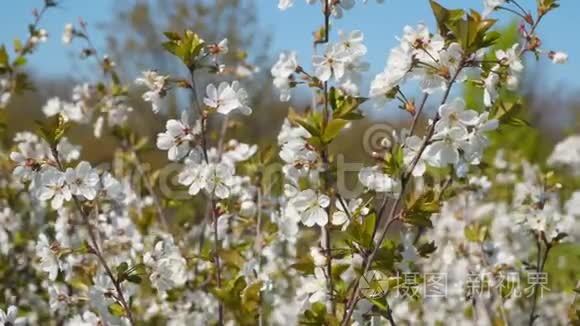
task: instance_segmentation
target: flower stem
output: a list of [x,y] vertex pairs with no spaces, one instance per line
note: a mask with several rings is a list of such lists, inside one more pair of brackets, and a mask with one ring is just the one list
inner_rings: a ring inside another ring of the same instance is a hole
[[[368,257],[365,260],[362,275],[366,275],[369,271],[378,251],[382,244],[390,227],[394,221],[399,219],[395,218],[395,214],[403,200],[407,188],[410,182],[412,172],[426,148],[430,140],[434,133],[436,123],[440,118],[439,114],[437,113],[425,139],[417,153],[408,170],[402,175],[401,180],[402,185],[399,195],[390,210],[387,221],[380,234],[379,238]],[[351,318],[357,304],[360,291],[360,283],[361,277],[359,277],[355,280],[355,284],[350,297],[347,302],[346,306],[345,315],[340,325],[347,325]],[[445,104],[450,94],[451,89],[464,65],[463,61],[453,77],[449,80],[447,89],[441,101],[441,105]],[[381,211],[384,209],[381,206]],[[386,205],[386,200],[384,205]]]
[[[96,255],[107,276],[109,277],[114,286],[117,293],[117,297],[119,302],[122,306],[129,320],[131,325],[136,325],[129,305],[127,302],[123,293],[121,285],[119,281],[115,276],[105,259],[99,247],[96,234],[95,233],[93,227],[90,222],[89,216],[85,210],[83,209],[79,200],[75,194],[72,197],[76,207],[83,219],[83,222],[87,228],[92,248],[92,253]],[[66,172],[59,158],[56,146],[52,147],[52,153],[58,168],[62,172]]]
[[[219,240],[218,227],[218,223],[216,213],[216,204],[211,193],[208,202],[208,207],[210,211],[211,221],[213,225],[214,255],[214,260],[216,271],[216,279],[217,287],[221,289],[222,283],[222,276],[221,263],[219,255],[221,250],[221,245]],[[207,137],[207,116],[203,111],[199,103],[195,75],[195,67],[190,67],[191,86],[193,101],[193,105],[196,109],[201,121],[202,150],[205,163],[209,164]],[[220,299],[218,302],[218,325],[224,325],[224,309],[223,304]],[[201,242],[205,238],[201,235],[200,240],[200,251],[202,248]]]
[[[545,249],[542,255],[542,249],[540,237],[538,234],[537,239],[537,247],[538,253],[537,251],[536,273],[539,275],[543,273],[546,261],[547,261],[549,253],[552,246],[549,242],[545,242]],[[530,312],[529,322],[528,325],[533,326],[535,320],[539,317],[536,313],[538,300],[539,299],[540,285],[538,281],[534,287],[533,291],[532,308]]]

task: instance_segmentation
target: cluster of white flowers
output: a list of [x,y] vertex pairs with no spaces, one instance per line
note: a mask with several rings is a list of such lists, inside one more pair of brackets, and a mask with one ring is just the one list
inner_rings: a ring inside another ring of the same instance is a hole
[[155,244],[153,251],[145,253],[143,260],[146,265],[152,268],[150,276],[151,283],[158,291],[163,292],[178,287],[183,286],[187,280],[186,261],[181,255],[178,248],[174,245],[173,239],[169,238]]
[[442,105],[439,109],[439,119],[436,123],[434,128],[435,132],[432,138],[432,143],[426,148],[424,159],[430,164],[437,167],[444,167],[448,165],[453,165],[457,174],[462,177],[466,175],[469,164],[477,165],[481,162],[483,151],[488,146],[488,141],[485,135],[486,132],[496,129],[498,125],[498,121],[493,119],[489,120],[489,113],[485,112],[481,114],[465,108],[465,103],[462,99],[458,98],[449,103]]
[[248,95],[245,89],[241,87],[238,81],[233,81],[231,85],[225,82],[220,83],[218,87],[212,84],[209,84],[206,89],[207,94],[203,101],[209,107],[214,109],[219,113],[226,115],[235,110],[239,110],[243,114],[248,115],[252,113],[252,109],[248,105]]
[[143,85],[148,89],[142,96],[143,100],[151,103],[153,112],[158,113],[163,110],[164,106],[162,101],[167,94],[167,80],[169,76],[160,75],[155,71],[143,71],[143,77],[138,78],[134,81],[139,85]]
[[285,102],[290,100],[291,96],[290,90],[293,87],[294,75],[297,72],[298,64],[296,52],[282,52],[279,57],[278,61],[275,63],[271,69],[271,73],[273,77],[273,82],[275,86],[280,92],[280,100]]
[[301,73],[305,74],[309,78],[316,77],[318,81],[326,82],[334,78],[344,90],[353,95],[358,95],[359,91],[359,86],[362,80],[363,73],[369,70],[369,64],[363,58],[367,51],[367,47],[363,44],[364,36],[362,32],[357,29],[348,33],[339,30],[339,42],[328,44],[322,55],[313,55],[312,62],[314,72],[312,76],[307,74],[298,63],[296,52],[282,52],[278,60],[271,69],[271,73],[274,79],[274,85],[280,92],[280,97],[281,101],[288,101],[291,96],[290,90],[297,85],[296,74]]
[[[511,323],[529,323],[529,317],[517,302],[523,295],[524,288],[512,288],[504,299],[498,292],[510,282],[517,286],[526,278],[526,269],[522,264],[535,252],[535,234],[544,234],[549,242],[559,234],[567,236],[562,241],[577,241],[580,231],[575,222],[580,218],[578,208],[580,195],[576,191],[561,210],[556,193],[548,194],[539,183],[539,168],[524,162],[508,166],[495,164],[496,168],[523,180],[509,185],[504,183],[503,187],[513,187],[514,202],[497,202],[487,188],[481,186],[479,182],[472,183],[474,190],[463,194],[451,200],[445,201],[433,229],[423,234],[415,235],[411,233],[413,238],[433,240],[439,248],[428,259],[418,258],[414,262],[424,275],[445,274],[445,296],[426,296],[421,308],[413,307],[408,300],[393,297],[392,302],[395,319],[402,322],[418,323],[426,320],[421,314],[428,312],[431,322],[451,322],[459,324],[470,323],[469,318],[460,312],[473,304],[463,299],[468,291],[478,298],[473,308],[484,314],[487,307],[500,307],[510,312],[506,317]],[[564,313],[568,308],[573,296],[566,293],[549,293],[540,309],[538,324],[566,324]],[[476,282],[488,282],[491,286],[487,296],[477,295],[478,290],[484,294],[487,290]],[[484,234],[475,235],[472,230],[485,231],[485,238],[476,239]],[[542,207],[538,205],[539,197],[549,198]],[[560,269],[571,263],[560,261]],[[523,170],[519,176],[518,170]],[[498,178],[505,178],[498,174]]]
[[462,65],[465,61],[472,58],[464,58],[463,50],[457,42],[446,45],[443,37],[438,34],[431,34],[427,26],[422,23],[415,27],[405,26],[403,35],[400,39],[400,45],[391,51],[384,71],[375,77],[371,85],[370,96],[374,101],[376,106],[381,107],[389,100],[394,98],[400,84],[409,78],[419,80],[421,89],[424,93],[432,94],[438,91],[444,91],[448,88],[450,81],[463,80],[464,76]]
[[[495,54],[499,63],[492,68],[484,82],[485,86],[484,93],[484,102],[486,106],[492,106],[493,103],[498,96],[498,86],[501,84],[505,84],[508,89],[515,90],[519,87],[519,74],[523,71],[524,67],[521,61],[519,53],[520,44],[514,44],[512,47],[506,50],[497,50]],[[502,70],[507,73],[502,74]]]

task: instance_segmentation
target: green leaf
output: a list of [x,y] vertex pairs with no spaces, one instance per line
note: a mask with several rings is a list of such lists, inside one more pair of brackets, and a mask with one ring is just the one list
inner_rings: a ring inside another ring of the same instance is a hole
[[481,243],[487,238],[488,230],[487,226],[476,223],[465,226],[464,233],[465,236],[468,241],[477,243]]
[[449,31],[448,24],[452,24],[457,21],[461,19],[465,14],[464,10],[458,9],[450,10],[442,6],[434,0],[430,0],[430,4],[434,15],[436,19],[440,34],[446,37]]
[[26,57],[22,56],[19,56],[13,61],[12,65],[15,67],[17,67],[25,65],[27,62],[27,61]]
[[50,145],[51,149],[55,149],[58,144],[70,126],[68,122],[64,120],[63,116],[59,114],[57,116],[49,118],[44,122],[40,121],[35,121],[38,127],[38,132],[40,137],[42,138]]
[[400,261],[401,258],[397,251],[397,247],[393,241],[387,240],[377,251],[375,258],[373,262],[373,268],[383,271],[394,271],[394,266],[396,262]]
[[387,300],[386,296],[380,297],[382,298],[377,299],[369,297],[365,298],[368,300],[372,303],[374,307],[376,307],[380,314],[384,317],[386,317],[390,310]]
[[181,40],[181,35],[180,37],[179,33],[167,31],[162,34],[167,37],[167,39],[171,40],[172,41],[177,41]]
[[404,167],[404,154],[401,145],[397,145],[392,148],[391,153],[388,153],[385,157],[384,172],[389,175],[399,175]]
[[340,90],[334,90],[329,98],[330,103],[333,110],[333,118],[339,118],[347,120],[356,120],[360,119],[364,117],[362,113],[358,108],[363,103],[368,99],[360,97],[354,97],[347,95],[343,94]]
[[128,264],[125,262],[123,262],[117,266],[116,269],[117,273],[123,273],[127,271],[128,269]]
[[3,45],[1,46],[0,47],[0,68],[9,68],[9,58],[8,54],[4,45]]
[[305,255],[295,262],[294,264],[290,265],[290,267],[298,271],[303,274],[308,275],[314,274],[314,270],[315,266],[311,256],[309,255]]
[[168,42],[164,42],[161,44],[164,49],[170,53],[174,55],[178,56],[177,51],[178,53],[178,46],[176,43],[169,41]]
[[324,134],[322,137],[323,142],[328,144],[332,142],[349,122],[348,120],[338,119],[332,119],[328,124],[325,129]]
[[494,118],[499,120],[500,125],[521,126],[530,126],[529,122],[522,118],[523,112],[523,106],[518,102],[514,103],[501,103],[498,107],[497,111]]
[[22,41],[21,43],[20,39],[14,39],[13,43],[14,51],[15,52],[17,53],[21,51],[22,49]]
[[121,282],[125,280],[127,275],[126,274],[127,271],[129,267],[127,263],[125,262],[124,262],[120,264],[116,267],[117,277],[117,279]]
[[434,241],[432,241],[430,242],[424,243],[420,245],[417,249],[421,257],[428,258],[430,254],[434,253],[436,251],[437,247]]
[[244,289],[242,293],[241,300],[244,310],[251,311],[256,311],[260,305],[261,299],[261,289],[263,285],[261,281],[259,281],[249,285]]
[[412,204],[407,203],[408,208],[408,212],[404,218],[405,223],[417,226],[430,228],[433,226],[431,220],[432,214],[437,213],[440,208],[440,204],[433,191],[429,191],[424,193],[418,198],[413,201],[412,200]]
[[131,282],[132,283],[139,284],[143,281],[142,280],[141,276],[135,274],[131,274],[126,277],[127,281]]
[[238,268],[239,269],[243,268],[245,261],[240,252],[240,251],[235,249],[233,250],[222,249],[220,252],[220,257],[222,258],[223,262],[227,264]]
[[309,132],[312,136],[319,137],[321,133],[318,127],[305,120],[296,120],[296,124],[297,123]]
[[372,244],[372,236],[376,223],[377,216],[374,212],[366,216],[360,224],[356,219],[351,222],[346,230],[347,240],[356,243],[358,246],[354,249],[358,249],[360,248],[365,249]]
[[121,317],[124,316],[125,312],[123,307],[118,303],[113,303],[108,306],[108,311],[113,315],[117,317]]

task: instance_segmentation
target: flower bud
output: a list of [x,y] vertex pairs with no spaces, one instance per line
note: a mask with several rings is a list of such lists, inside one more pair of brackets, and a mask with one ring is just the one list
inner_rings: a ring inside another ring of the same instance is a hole
[[567,63],[568,59],[568,54],[561,52],[550,51],[548,55],[548,56],[552,61],[555,64],[563,64]]

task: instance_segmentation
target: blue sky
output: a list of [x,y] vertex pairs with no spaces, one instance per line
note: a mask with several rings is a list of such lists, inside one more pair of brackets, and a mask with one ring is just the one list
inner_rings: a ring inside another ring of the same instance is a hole
[[[343,19],[336,21],[332,37],[336,37],[336,30],[341,29],[346,30],[359,29],[364,32],[369,51],[367,57],[371,65],[371,73],[382,71],[389,50],[397,43],[395,37],[400,34],[404,25],[423,22],[433,27],[433,20],[427,0],[386,0],[384,5],[376,4],[374,0],[370,0],[368,5],[358,5],[346,14]],[[76,22],[80,16],[92,26],[92,36],[97,46],[102,45],[103,37],[94,25],[106,21],[115,0],[61,0],[61,7],[50,12],[42,24],[53,38],[28,60],[30,65],[38,74],[63,75],[75,70],[75,66],[70,64],[71,49],[63,46],[60,39],[64,24],[68,22]],[[578,33],[580,29],[580,0],[561,0],[561,7],[544,21],[539,31],[544,40],[544,49],[564,50],[570,54],[570,64],[561,66],[542,64],[543,75],[548,79],[548,87],[552,89],[580,89],[580,79],[577,75],[580,71],[580,45]],[[321,12],[317,7],[306,5],[304,0],[296,0],[294,7],[284,12],[277,10],[277,0],[256,0],[259,5],[258,15],[261,26],[273,34],[273,56],[281,50],[290,49],[298,50],[301,62],[306,63],[311,52],[311,32],[322,23]],[[14,37],[24,38],[26,34],[26,27],[31,18],[31,10],[42,5],[42,0],[17,0],[4,5],[0,15],[2,26],[0,34],[0,42],[11,44]],[[482,0],[440,0],[446,7],[482,8]],[[536,0],[519,0],[526,7],[533,8]],[[509,16],[499,15],[505,21],[509,21]]]

